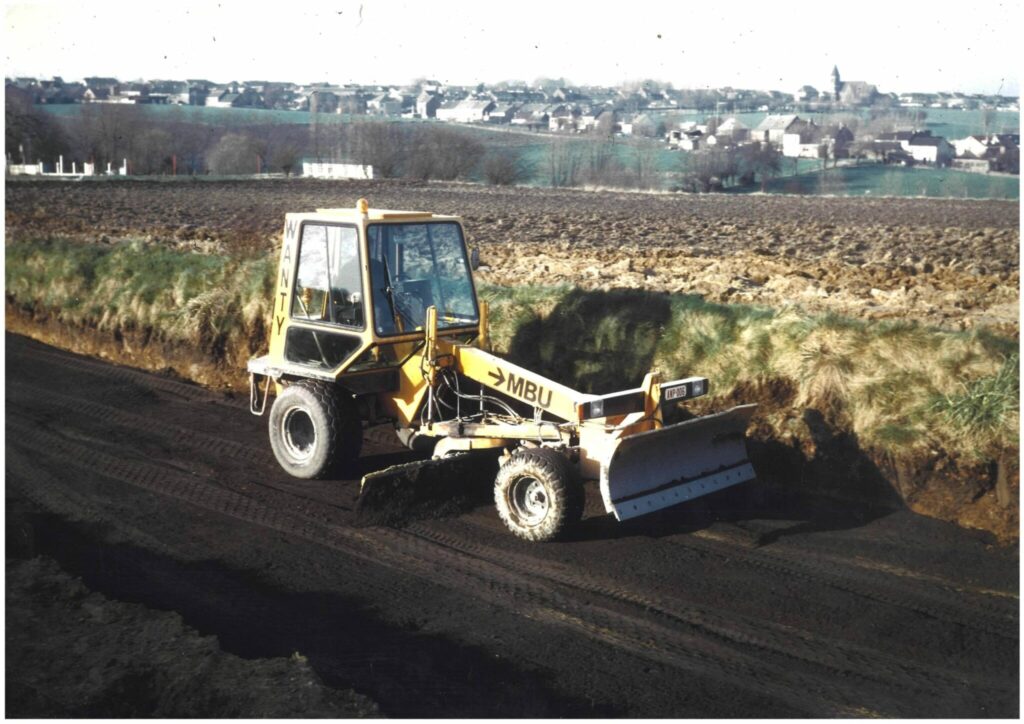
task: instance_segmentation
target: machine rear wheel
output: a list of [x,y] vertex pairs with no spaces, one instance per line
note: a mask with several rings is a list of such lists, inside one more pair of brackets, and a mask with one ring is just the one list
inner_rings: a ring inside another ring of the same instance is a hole
[[539,542],[551,540],[563,534],[569,526],[581,519],[583,510],[583,489],[565,456],[554,450],[543,448],[529,448],[516,451],[500,468],[495,483],[495,503],[500,517],[512,533],[525,540]]
[[269,436],[274,455],[284,470],[294,477],[312,479],[325,477],[345,463],[358,458],[362,440],[361,424],[354,404],[332,385],[318,381],[302,380],[288,386],[275,400],[269,416]]

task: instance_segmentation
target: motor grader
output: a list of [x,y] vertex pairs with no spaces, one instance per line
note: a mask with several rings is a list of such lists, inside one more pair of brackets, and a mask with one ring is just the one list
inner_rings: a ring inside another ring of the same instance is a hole
[[[647,374],[639,387],[603,394],[581,393],[489,352],[488,305],[476,295],[463,224],[459,218],[426,212],[371,209],[364,198],[354,207],[287,214],[276,284],[268,354],[248,361],[252,413],[264,415],[273,388],[268,434],[275,457],[286,472],[298,478],[323,478],[359,457],[364,424],[392,423],[400,441],[441,461],[489,450],[500,456],[493,497],[500,517],[513,534],[528,541],[546,541],[561,535],[583,516],[584,482],[597,480],[605,508],[619,520],[643,515],[753,479],[755,474],[746,452],[745,432],[754,404],[668,425],[663,423],[665,408],[708,393],[709,381],[700,375],[663,382],[655,371]],[[363,476],[361,496],[390,475],[385,469]]]

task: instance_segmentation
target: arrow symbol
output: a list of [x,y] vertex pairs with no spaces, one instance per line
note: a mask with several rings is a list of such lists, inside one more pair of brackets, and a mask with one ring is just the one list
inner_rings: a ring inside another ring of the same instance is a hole
[[489,371],[487,374],[496,380],[494,387],[501,387],[504,383],[506,378],[502,370],[500,368],[496,371]]

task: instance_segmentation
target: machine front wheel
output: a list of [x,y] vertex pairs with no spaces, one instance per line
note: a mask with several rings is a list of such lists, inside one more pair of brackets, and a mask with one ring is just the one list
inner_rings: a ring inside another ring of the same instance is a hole
[[288,386],[275,400],[269,416],[269,438],[274,455],[284,470],[294,477],[309,479],[326,477],[343,463],[358,458],[362,440],[361,424],[354,405],[331,385],[320,381],[301,380]]
[[513,534],[527,541],[541,542],[556,539],[583,516],[583,489],[566,457],[557,451],[544,448],[518,449],[501,467],[496,478],[494,496],[499,516]]

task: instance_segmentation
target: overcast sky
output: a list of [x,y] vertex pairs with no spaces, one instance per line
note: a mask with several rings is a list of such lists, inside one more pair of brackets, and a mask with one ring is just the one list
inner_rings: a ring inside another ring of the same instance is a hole
[[1018,1],[920,2],[857,0],[842,2],[651,2],[646,0],[569,2],[563,0],[495,2],[491,0],[402,2],[385,0],[284,2],[112,2],[108,0],[5,2],[4,75],[63,76],[66,81],[96,74],[124,80],[146,78],[315,82],[406,83],[422,76],[453,84],[563,77],[577,84],[614,85],[647,77],[672,83],[677,87],[735,87],[792,91],[805,83],[823,90],[834,63],[845,80],[865,80],[884,91],[954,91],[1019,94],[1021,12]]

